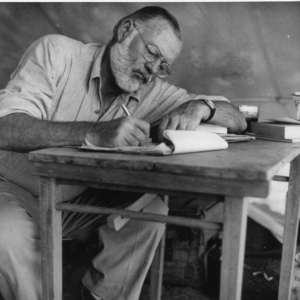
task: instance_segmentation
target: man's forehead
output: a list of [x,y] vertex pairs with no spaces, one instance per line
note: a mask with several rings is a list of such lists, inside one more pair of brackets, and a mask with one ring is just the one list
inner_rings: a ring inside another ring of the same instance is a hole
[[140,24],[146,33],[148,32],[152,33],[156,36],[163,32],[177,39],[178,39],[175,34],[173,29],[169,23],[165,20],[159,19],[151,19],[153,20],[148,20],[140,23]]
[[156,46],[161,50],[162,54],[164,54],[164,51],[170,52],[174,55],[177,56],[180,52],[182,44],[181,42],[174,32],[173,28],[171,26],[167,21],[163,20],[155,19],[156,20],[151,20],[144,22],[140,24],[143,34],[148,43],[152,44]]

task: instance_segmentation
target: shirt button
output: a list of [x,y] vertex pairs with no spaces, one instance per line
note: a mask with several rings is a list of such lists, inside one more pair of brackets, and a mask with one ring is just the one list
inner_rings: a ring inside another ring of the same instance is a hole
[[100,110],[95,110],[95,114],[100,114]]

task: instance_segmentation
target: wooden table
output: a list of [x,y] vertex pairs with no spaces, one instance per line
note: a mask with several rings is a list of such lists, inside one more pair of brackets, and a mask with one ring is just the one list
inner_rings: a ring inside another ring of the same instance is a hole
[[[245,197],[249,196],[263,198],[268,196],[271,181],[275,175],[282,167],[291,162],[289,190],[287,201],[286,219],[280,280],[279,295],[280,300],[285,300],[289,299],[298,226],[300,183],[299,185],[300,169],[300,144],[293,144],[255,140],[250,142],[231,144],[227,150],[177,155],[161,157],[124,154],[87,152],[69,148],[55,148],[36,151],[29,154],[32,174],[40,176],[41,225],[43,282],[43,299],[61,299],[62,282],[61,241],[61,208],[69,209],[61,203],[60,189],[64,185],[80,185],[110,189],[125,190],[171,195],[178,194],[194,196],[205,193],[225,195],[222,254],[220,300],[236,300],[241,298],[247,214],[247,202]],[[183,218],[183,225],[205,226],[201,220],[192,220],[192,224],[188,223],[189,219]],[[210,224],[212,229],[218,229],[217,224]],[[108,208],[104,213],[112,213]],[[149,215],[148,219],[153,220],[153,216]]]

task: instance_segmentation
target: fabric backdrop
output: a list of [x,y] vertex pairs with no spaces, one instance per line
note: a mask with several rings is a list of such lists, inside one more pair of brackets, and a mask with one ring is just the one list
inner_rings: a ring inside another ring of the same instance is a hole
[[86,43],[93,42],[107,43],[111,37],[113,28],[119,19],[135,10],[147,5],[159,5],[171,11],[178,19],[183,29],[184,35],[184,47],[182,53],[173,66],[173,73],[169,81],[194,93],[213,94],[223,95],[233,100],[268,100],[275,101],[290,98],[290,94],[300,89],[300,2],[206,3],[169,3],[92,3],[68,2],[66,3],[0,3],[0,55],[1,59],[0,88],[4,87],[22,55],[29,45],[39,37],[49,34],[62,34]]

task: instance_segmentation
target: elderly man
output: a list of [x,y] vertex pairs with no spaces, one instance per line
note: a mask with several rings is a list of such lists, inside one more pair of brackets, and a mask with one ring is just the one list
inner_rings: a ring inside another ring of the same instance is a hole
[[[177,20],[165,9],[157,7],[145,7],[120,20],[114,29],[113,37],[108,45],[84,44],[63,36],[52,35],[41,38],[28,49],[4,90],[0,91],[0,241],[0,290],[5,299],[32,300],[41,300],[41,267],[38,207],[38,181],[29,173],[27,155],[28,151],[49,147],[80,145],[86,141],[105,147],[146,145],[149,135],[150,124],[160,122],[157,139],[161,140],[164,129],[193,130],[201,121],[224,126],[231,132],[240,132],[246,128],[245,119],[229,101],[222,97],[195,95],[167,83],[160,78],[171,74],[171,65],[180,53],[182,47],[181,32]],[[127,300],[137,300],[145,277],[164,228],[161,224],[132,220],[118,232],[109,230],[103,217],[63,213],[63,236],[85,240],[96,227],[104,248],[93,258],[92,265],[83,278],[82,299]],[[63,190],[64,200],[76,203],[104,206],[124,207],[138,199],[141,195],[134,193],[75,188]],[[157,196],[143,211],[166,214],[168,210],[164,203]],[[122,104],[126,105],[132,116],[126,116],[121,108]]]

